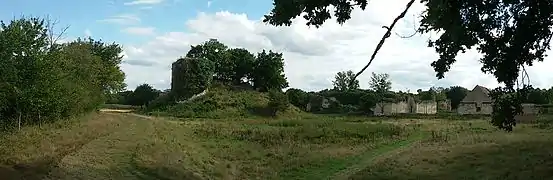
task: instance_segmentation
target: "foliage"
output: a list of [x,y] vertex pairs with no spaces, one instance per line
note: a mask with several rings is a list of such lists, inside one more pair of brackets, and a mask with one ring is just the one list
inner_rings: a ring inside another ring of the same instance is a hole
[[203,91],[208,87],[212,80],[213,76],[213,62],[209,60],[200,58],[181,58],[174,62],[173,65],[172,71],[171,90],[176,101],[187,99]]
[[263,50],[262,52],[258,53],[256,59],[255,63],[254,70],[251,77],[253,82],[254,88],[258,89],[263,92],[266,92],[271,89],[282,89],[288,87],[288,83],[286,78],[284,74],[284,60],[281,53],[277,53],[272,51],[268,51]]
[[449,88],[449,89],[446,93],[447,98],[450,99],[451,103],[451,108],[453,109],[457,109],[461,101],[462,101],[469,91],[469,90],[463,87],[459,86],[453,86]]
[[350,70],[349,71],[339,72],[336,74],[335,79],[333,82],[334,88],[335,89],[341,91],[355,90],[359,88],[359,80],[357,80],[356,81],[354,72]]
[[146,111],[157,110],[161,110],[165,111],[168,106],[174,105],[175,102],[171,92],[162,92],[154,99],[150,102],[148,104],[146,108]]
[[121,64],[123,56],[122,57],[123,50],[121,45],[115,43],[107,44],[101,41],[92,39],[90,36],[86,39],[77,39],[77,41],[72,43],[85,44],[91,47],[92,55],[98,56],[101,60],[101,64],[103,68],[101,73],[98,78],[98,80],[106,94],[122,91],[126,86],[124,82],[125,76],[124,72],[120,69],[119,64]]
[[142,84],[138,86],[135,89],[127,100],[128,105],[141,106],[146,105],[158,97],[160,93],[160,91],[155,89],[151,86],[148,84]]
[[373,93],[367,93],[361,97],[360,100],[360,110],[363,112],[368,113],[372,113],[371,109],[375,107],[378,101],[378,97]]
[[[439,55],[439,59],[430,64],[435,70],[437,78],[441,79],[456,60],[457,54],[475,47],[483,56],[480,60],[483,65],[481,69],[483,72],[493,74],[499,83],[505,84],[505,88],[497,89],[495,97],[515,98],[516,97],[499,95],[513,93],[521,70],[525,73],[524,65],[531,66],[534,61],[543,61],[546,52],[549,48],[552,35],[551,28],[553,24],[553,3],[549,1],[534,1],[530,0],[512,1],[473,1],[465,0],[461,1],[422,0],[427,9],[423,12],[418,32],[425,33],[440,32],[440,38],[429,41],[429,46],[434,48]],[[340,1],[311,1],[291,2],[284,0],[274,0],[274,7],[269,14],[265,16],[263,21],[276,26],[291,24],[291,19],[306,13],[303,17],[308,21],[306,25],[314,25],[318,27],[332,17],[328,9],[332,5],[335,9],[334,15],[339,23],[343,23],[351,18],[352,9],[357,8],[365,9],[368,0]],[[517,107],[521,104],[513,104],[509,106],[505,104],[495,103],[494,122],[505,122],[498,124],[514,125],[514,120],[510,114],[517,113],[511,108],[503,109],[503,107]],[[499,102],[514,103],[521,102],[517,99],[493,99]],[[499,126],[507,131],[513,127]],[[396,20],[404,16],[399,15]],[[519,91],[526,91],[524,88]],[[407,7],[412,4],[412,0]]]
[[244,78],[248,80],[251,79],[252,74],[254,70],[255,56],[246,49],[240,48],[234,48],[228,50],[229,56],[232,63],[232,75],[233,73],[232,80],[233,84],[240,84],[243,80]]
[[377,93],[383,93],[387,92],[391,90],[391,86],[392,84],[390,80],[389,74],[383,73],[384,74],[380,74],[372,73],[371,80],[370,78],[369,84],[370,88]]
[[285,93],[287,96],[291,104],[301,109],[305,110],[306,107],[309,102],[309,94],[301,89],[289,88]]
[[51,31],[50,23],[38,18],[22,18],[11,21],[8,25],[3,20],[0,24],[0,90],[0,125],[14,127],[14,119],[22,119],[17,122],[23,125],[49,122],[88,112],[98,108],[105,100],[106,96],[124,87],[124,74],[119,68],[121,48],[116,44],[105,44],[100,41],[96,41],[90,38],[86,40],[78,39],[72,42],[61,44],[55,42],[56,38]]
[[210,39],[202,44],[190,47],[192,48],[187,52],[186,57],[193,58],[200,58],[204,59],[213,63],[210,68],[209,72],[216,75],[215,76],[216,79],[228,82],[232,81],[233,75],[232,71],[234,66],[227,51],[228,47],[224,44],[220,42],[216,39]]
[[274,89],[269,91],[269,99],[268,106],[271,110],[272,111],[272,115],[275,116],[277,115],[277,112],[285,111],[289,106],[289,101],[287,96],[280,90],[274,90]]
[[284,61],[281,53],[277,53],[272,51],[266,51],[264,50],[255,56],[246,49],[242,48],[232,48],[230,49],[224,44],[215,39],[210,39],[202,44],[191,47],[191,50],[187,53],[186,57],[195,58],[202,58],[213,63],[213,70],[209,72],[213,74],[216,81],[223,84],[230,85],[240,85],[246,80],[261,91],[265,92],[274,88],[279,88],[281,89],[289,86],[284,74]]
[[524,99],[524,103],[543,104],[547,104],[550,102],[549,99],[547,90],[544,89],[544,90],[537,88],[530,88],[529,87],[527,96]]

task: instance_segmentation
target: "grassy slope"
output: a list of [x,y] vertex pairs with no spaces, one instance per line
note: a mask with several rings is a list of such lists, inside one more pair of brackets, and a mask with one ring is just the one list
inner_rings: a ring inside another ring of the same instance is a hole
[[[150,115],[161,116],[167,116],[183,118],[199,118],[222,119],[228,118],[261,117],[265,117],[270,115],[270,112],[266,108],[269,101],[267,94],[251,90],[231,90],[228,88],[216,86],[209,89],[209,92],[205,95],[187,103],[179,104],[159,109],[153,109],[148,112]],[[296,107],[290,106],[286,112],[281,113],[281,115],[288,116],[294,116],[300,114],[300,110]]]
[[[540,130],[525,126],[510,134],[494,130],[483,121],[397,120],[369,122],[355,118],[312,116],[293,119],[252,119],[217,121],[208,120],[179,122],[144,118],[128,115],[101,113],[90,115],[74,123],[54,124],[38,127],[26,127],[23,131],[9,135],[3,135],[0,140],[0,174],[6,177],[24,176],[30,179],[48,178],[53,179],[156,179],[385,179],[494,179],[502,178],[513,179],[542,179],[553,172],[551,149],[553,143],[551,131]],[[421,134],[416,129],[424,129],[427,133]],[[425,139],[418,143],[419,138]]]

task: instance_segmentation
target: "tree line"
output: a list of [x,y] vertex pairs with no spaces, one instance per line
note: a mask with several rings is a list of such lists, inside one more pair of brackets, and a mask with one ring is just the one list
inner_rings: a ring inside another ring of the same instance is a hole
[[120,45],[113,43],[106,43],[91,38],[74,40],[70,42],[58,43],[59,36],[53,32],[53,23],[40,18],[28,18],[24,17],[8,22],[0,21],[0,122],[3,129],[14,127],[55,121],[95,110],[107,99],[108,95],[119,91],[125,87],[124,81],[125,75],[119,68],[122,58],[122,49]]
[[[413,97],[415,101],[433,101],[440,102],[449,101],[451,109],[456,109],[470,90],[462,86],[440,87],[431,87],[427,90],[417,89],[416,93],[399,91],[397,92],[391,91],[392,83],[388,74],[384,73],[381,74],[373,73],[369,80],[369,89],[361,89],[359,86],[359,80],[355,78],[355,74],[351,71],[343,71],[336,74],[333,82],[333,88],[329,89],[325,89],[317,92],[307,92],[300,89],[292,88],[286,90],[290,103],[305,110],[308,103],[312,103],[312,106],[321,102],[322,98],[334,97],[339,103],[326,110],[330,113],[339,113],[360,112],[371,113],[370,109],[375,107],[378,102],[393,102],[406,101],[408,97]],[[553,87],[547,89],[533,88],[527,91],[525,98],[523,99],[523,103],[544,104],[553,104]],[[319,107],[314,107],[310,111],[324,111]]]

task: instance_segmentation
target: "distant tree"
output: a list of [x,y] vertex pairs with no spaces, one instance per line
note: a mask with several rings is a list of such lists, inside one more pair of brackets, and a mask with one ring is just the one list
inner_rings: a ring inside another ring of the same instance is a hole
[[447,94],[446,96],[447,89],[442,87],[432,87],[428,90],[431,90],[434,94],[434,100],[439,101],[443,101],[447,99]]
[[254,70],[255,56],[246,49],[240,48],[234,48],[228,50],[229,58],[232,63],[232,73],[233,71],[232,80],[233,84],[241,84],[244,78],[248,80],[250,80],[253,72]]
[[419,100],[428,101],[432,101],[436,100],[436,92],[433,90],[431,89],[427,91],[422,91],[418,92],[418,96]]
[[547,90],[543,89],[535,88],[529,88],[527,96],[524,102],[526,103],[541,104],[547,104],[549,103],[547,95]]
[[269,101],[268,105],[271,110],[273,118],[277,116],[277,112],[285,111],[289,106],[289,103],[288,98],[281,90],[277,89],[273,89],[269,90]]
[[370,78],[369,84],[370,88],[377,93],[383,93],[387,92],[391,90],[391,86],[392,84],[389,78],[390,78],[388,74],[385,73],[381,74],[372,73],[371,80]]
[[284,93],[287,95],[290,102],[290,104],[291,104],[304,110],[309,102],[309,94],[301,89],[290,88]]
[[130,96],[129,100],[128,98],[129,105],[133,105],[138,106],[148,105],[148,103],[152,101],[158,97],[160,93],[160,91],[155,89],[151,86],[148,84],[142,84],[138,86],[137,86]]
[[547,90],[545,92],[546,99],[547,99],[549,104],[553,104],[553,87],[552,87]]
[[254,65],[254,70],[251,77],[254,87],[260,91],[265,92],[271,89],[282,89],[288,87],[288,83],[286,78],[284,74],[284,60],[281,53],[277,53],[272,51],[267,51],[263,50],[262,52],[258,53]]
[[350,71],[339,72],[336,74],[335,79],[333,82],[334,88],[335,89],[341,91],[354,90],[359,88],[359,81],[355,79],[355,74],[352,72],[354,71],[348,70]]
[[446,96],[451,102],[451,108],[453,109],[457,109],[461,101],[462,101],[469,91],[469,90],[463,87],[459,86],[452,86],[448,89],[450,90],[446,92]]

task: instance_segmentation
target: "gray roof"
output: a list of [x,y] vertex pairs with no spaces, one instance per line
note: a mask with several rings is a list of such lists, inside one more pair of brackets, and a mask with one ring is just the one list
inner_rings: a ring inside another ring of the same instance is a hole
[[481,102],[492,102],[491,97],[490,99],[489,94],[490,90],[489,89],[479,85],[476,85],[472,91],[468,92],[464,99],[461,101],[462,103]]

